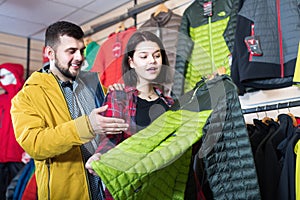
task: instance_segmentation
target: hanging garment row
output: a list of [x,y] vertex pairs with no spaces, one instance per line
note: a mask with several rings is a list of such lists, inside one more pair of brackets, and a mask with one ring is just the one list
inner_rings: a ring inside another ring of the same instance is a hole
[[297,156],[294,152],[295,147],[300,138],[300,130],[299,126],[300,122],[299,117],[295,116],[291,113],[281,113],[274,119],[266,116],[262,119],[253,119],[253,124],[247,124],[247,128],[257,171],[258,178],[262,200],[287,199],[292,200],[296,199],[296,188],[300,186],[296,186],[296,162]]

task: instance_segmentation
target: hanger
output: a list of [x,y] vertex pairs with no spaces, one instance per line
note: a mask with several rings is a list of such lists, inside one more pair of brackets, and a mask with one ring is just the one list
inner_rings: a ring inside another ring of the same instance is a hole
[[166,4],[163,3],[161,4],[159,4],[155,12],[154,13],[154,17],[156,17],[159,13],[163,12],[167,13],[169,10],[169,8],[164,5]]
[[287,116],[288,114],[291,118],[293,122],[293,126],[296,127],[298,126],[297,120],[295,116],[291,113],[290,108],[290,103],[289,101],[287,106],[288,110],[288,112]]
[[86,38],[84,42],[87,47],[93,40],[89,37],[87,38]]
[[269,117],[268,116],[266,109],[267,106],[265,105],[264,109],[265,111],[265,117],[261,120],[264,124],[269,125],[269,123],[268,122],[273,120]]
[[115,33],[118,33],[125,30],[125,28],[126,30],[125,25],[123,21],[119,23],[115,31]]

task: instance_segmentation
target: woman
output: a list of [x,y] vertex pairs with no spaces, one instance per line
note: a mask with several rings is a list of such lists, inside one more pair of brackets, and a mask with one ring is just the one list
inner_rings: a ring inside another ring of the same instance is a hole
[[[160,83],[164,82],[166,74],[166,70],[169,65],[168,59],[163,45],[161,41],[157,36],[150,32],[146,31],[141,32],[137,31],[132,35],[127,44],[125,54],[123,58],[122,68],[125,87],[123,90],[115,89],[110,88],[104,103],[108,108],[104,114],[106,116],[111,116],[123,118],[129,125],[128,129],[117,135],[108,135],[100,140],[100,144],[94,155],[87,161],[86,166],[90,173],[95,174],[91,166],[91,162],[99,159],[102,153],[104,153],[135,133],[149,125],[153,121],[164,112],[168,110],[173,103],[173,100],[169,97],[165,97],[160,89]],[[118,84],[115,88],[119,88]]]

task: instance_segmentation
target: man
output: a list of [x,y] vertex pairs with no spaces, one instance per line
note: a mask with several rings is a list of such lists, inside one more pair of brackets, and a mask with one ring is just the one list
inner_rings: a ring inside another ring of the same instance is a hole
[[84,34],[80,27],[72,23],[63,21],[59,21],[49,26],[46,31],[45,38],[45,52],[49,59],[49,66],[46,66],[39,71],[33,73],[25,83],[23,89],[13,98],[11,111],[13,124],[17,141],[31,157],[35,160],[37,185],[38,187],[38,199],[101,199],[103,198],[99,180],[95,176],[91,175],[85,170],[84,163],[94,152],[99,134],[117,134],[127,129],[128,125],[121,119],[115,118],[103,117],[100,113],[105,111],[108,107],[98,107],[102,104],[103,98],[103,92],[96,73],[80,71],[84,58],[83,54],[85,47],[83,38]]

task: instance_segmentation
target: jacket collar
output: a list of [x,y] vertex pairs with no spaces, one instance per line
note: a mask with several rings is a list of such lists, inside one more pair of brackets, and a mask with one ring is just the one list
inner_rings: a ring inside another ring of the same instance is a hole
[[169,8],[168,12],[161,12],[156,16],[155,17],[153,12],[151,15],[150,22],[152,26],[163,26],[168,23],[168,22],[171,18],[173,14],[173,13]]

